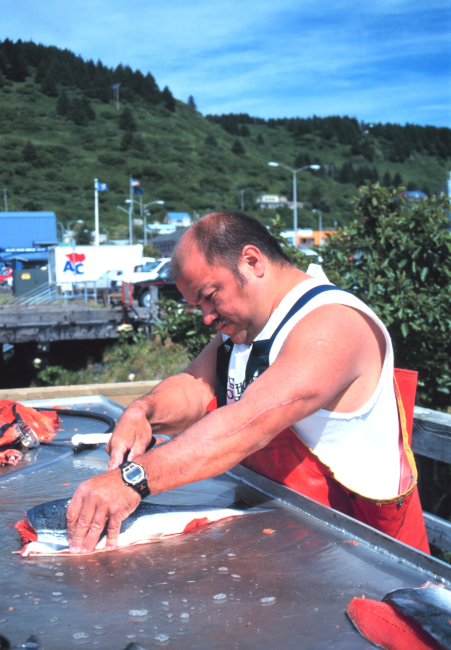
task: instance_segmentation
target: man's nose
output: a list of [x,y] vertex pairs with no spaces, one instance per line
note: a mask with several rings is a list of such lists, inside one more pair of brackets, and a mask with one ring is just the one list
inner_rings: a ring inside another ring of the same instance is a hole
[[208,326],[210,326],[215,319],[218,318],[219,314],[214,308],[209,305],[202,305],[201,309],[202,311],[202,315],[204,323]]

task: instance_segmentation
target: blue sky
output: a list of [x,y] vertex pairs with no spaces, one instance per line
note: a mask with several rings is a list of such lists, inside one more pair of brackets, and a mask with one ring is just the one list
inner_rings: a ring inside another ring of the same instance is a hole
[[167,84],[176,97],[184,101],[192,94],[201,113],[245,112],[260,117],[350,115],[366,121],[426,124],[451,127],[451,10],[449,0],[378,0],[371,3],[360,0],[337,0],[326,2],[315,0],[189,0],[50,0],[41,3],[35,0],[0,0],[0,38],[31,40],[70,49],[84,58],[98,60],[113,67],[121,63],[153,73],[161,89]]

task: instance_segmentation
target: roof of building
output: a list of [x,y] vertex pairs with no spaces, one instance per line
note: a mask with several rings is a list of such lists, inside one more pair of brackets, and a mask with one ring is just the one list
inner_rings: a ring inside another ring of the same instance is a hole
[[7,212],[0,212],[0,249],[7,249],[11,252],[32,252],[29,250],[25,251],[21,249],[34,249],[57,244],[57,237],[56,216],[54,212],[47,212],[9,211]]
[[162,235],[149,239],[148,238],[148,243],[153,244],[157,244],[167,242],[177,242],[188,229],[189,228],[179,228],[178,230],[171,233]]

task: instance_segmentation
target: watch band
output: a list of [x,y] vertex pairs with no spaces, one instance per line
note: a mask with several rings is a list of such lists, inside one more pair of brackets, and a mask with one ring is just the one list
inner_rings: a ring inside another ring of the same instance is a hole
[[[143,499],[150,495],[150,490],[145,475],[144,468],[140,465],[136,463],[130,461],[126,461],[120,465],[121,472],[124,483],[138,492],[142,499]],[[126,474],[123,470],[132,465],[141,468],[144,478],[138,483],[133,483],[127,480]]]

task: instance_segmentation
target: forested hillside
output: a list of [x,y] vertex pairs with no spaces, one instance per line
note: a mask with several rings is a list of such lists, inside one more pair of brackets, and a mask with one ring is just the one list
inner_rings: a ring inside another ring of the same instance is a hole
[[[127,232],[127,216],[116,208],[128,197],[128,175],[140,179],[143,192],[143,203],[164,199],[165,206],[152,206],[152,218],[161,219],[167,211],[187,211],[202,214],[219,208],[239,208],[242,189],[246,209],[266,222],[275,215],[271,210],[259,211],[255,199],[260,192],[280,193],[291,199],[293,178],[285,169],[268,167],[268,161],[276,161],[295,168],[314,163],[322,165],[319,172],[303,172],[298,175],[298,200],[305,202],[298,219],[300,226],[311,227],[317,223],[312,208],[323,211],[323,226],[348,223],[353,217],[350,201],[366,178],[386,186],[403,184],[409,189],[419,189],[429,195],[439,193],[445,186],[451,163],[451,130],[446,128],[361,123],[357,119],[345,117],[277,119],[264,120],[244,114],[203,117],[197,110],[192,96],[186,103],[175,99],[167,86],[161,91],[152,76],[122,65],[112,69],[53,47],[6,40],[0,43],[0,189],[7,189],[8,209],[54,210],[61,223],[82,219],[91,228],[93,224],[93,179],[109,184],[109,191],[100,194],[101,227],[108,229],[110,236],[123,237]],[[280,215],[287,226],[292,223],[292,211],[285,207]],[[119,84],[119,111],[113,99],[113,84]]]

